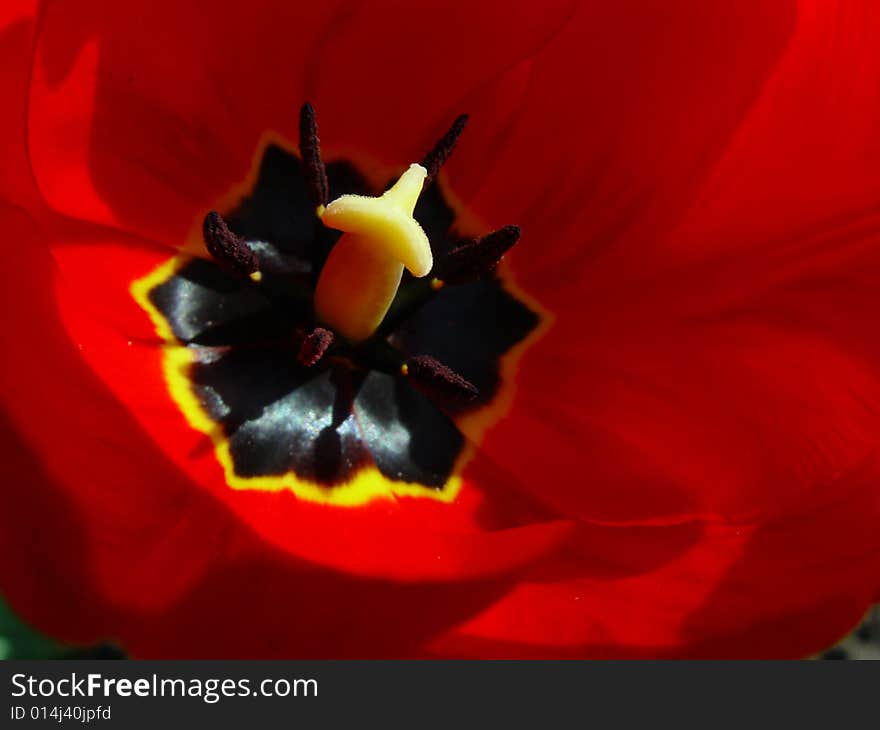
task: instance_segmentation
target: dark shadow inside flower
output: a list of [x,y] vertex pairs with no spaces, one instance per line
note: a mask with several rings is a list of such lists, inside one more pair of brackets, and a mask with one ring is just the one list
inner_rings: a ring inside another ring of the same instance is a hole
[[[272,144],[265,149],[254,188],[226,218],[232,230],[254,245],[260,256],[262,270],[267,272],[308,273],[316,274],[333,245],[342,236],[340,232],[322,225],[309,206],[305,177],[300,160],[279,146]],[[370,186],[354,166],[346,162],[327,164],[327,176],[336,194],[371,194]]]
[[330,370],[316,373],[296,363],[294,348],[261,348],[232,351],[213,362],[201,362],[195,365],[192,374],[193,384],[206,407],[222,426],[229,442],[237,473],[242,476],[280,475],[292,470],[304,478],[329,484],[339,483],[348,475],[369,462],[369,454],[364,447],[351,411],[347,385]]
[[[445,289],[407,320],[395,336],[407,350],[427,354],[446,364],[476,386],[484,403],[488,402],[496,395],[501,384],[497,359],[485,356],[487,352],[504,353],[523,340],[523,333],[531,332],[539,324],[539,316],[506,292],[500,280],[494,278]],[[448,412],[454,414],[467,412],[473,408],[471,403],[451,401],[443,405]]]
[[[168,323],[175,337],[191,351],[192,363],[181,371],[228,445],[236,476],[248,478],[293,474],[326,487],[348,483],[357,472],[374,464],[386,478],[441,489],[450,479],[465,442],[452,418],[491,405],[500,388],[500,357],[538,326],[538,316],[511,295],[496,275],[436,292],[406,275],[386,320],[394,323],[389,340],[403,352],[438,357],[476,386],[479,395],[470,400],[419,391],[393,365],[382,364],[382,337],[362,346],[369,355],[367,367],[358,367],[344,351],[307,368],[296,355],[313,319],[312,299],[317,273],[340,233],[325,228],[313,214],[300,160],[276,145],[267,146],[254,187],[225,218],[230,229],[260,256],[260,284],[229,272],[210,259],[190,259],[149,291],[150,303]],[[432,186],[420,200],[415,216],[434,239],[440,257],[452,246],[454,215],[438,186]],[[348,163],[329,164],[327,173],[333,194],[369,192],[362,176]]]

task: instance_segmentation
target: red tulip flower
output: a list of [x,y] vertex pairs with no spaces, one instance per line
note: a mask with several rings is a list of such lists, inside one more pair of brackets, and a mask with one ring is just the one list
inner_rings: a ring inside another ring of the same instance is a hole
[[90,1],[4,4],[0,23],[2,287],[3,486],[0,490],[0,588],[13,608],[36,627],[72,643],[111,638],[136,657],[793,657],[819,651],[847,632],[880,594],[880,346],[875,335],[880,309],[880,11],[873,2],[712,2],[396,3],[154,2],[143,5]]

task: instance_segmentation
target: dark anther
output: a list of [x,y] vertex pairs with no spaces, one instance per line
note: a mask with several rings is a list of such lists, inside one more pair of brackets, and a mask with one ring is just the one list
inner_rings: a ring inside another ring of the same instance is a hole
[[307,367],[312,367],[318,363],[324,355],[334,340],[334,335],[332,331],[318,327],[303,339],[298,355],[298,359],[300,363]]
[[315,110],[310,103],[306,102],[301,108],[299,130],[299,149],[305,168],[306,182],[309,196],[316,207],[327,205],[329,198],[329,189],[326,169],[321,157]]
[[482,237],[465,243],[457,247],[438,263],[434,276],[446,283],[456,285],[474,281],[492,272],[506,253],[516,244],[520,237],[520,228],[515,225],[508,225]]
[[463,377],[431,356],[425,355],[417,355],[408,359],[401,371],[430,394],[458,400],[472,400],[477,397],[479,393],[476,387]]
[[456,118],[451,127],[424,158],[420,164],[427,170],[427,175],[422,187],[427,188],[433,181],[441,168],[451,155],[460,136],[464,130],[468,120],[468,115],[464,114]]
[[243,239],[231,231],[219,213],[211,210],[206,216],[203,223],[203,235],[208,251],[221,265],[237,274],[246,275],[255,274],[259,269],[259,258],[247,245]]

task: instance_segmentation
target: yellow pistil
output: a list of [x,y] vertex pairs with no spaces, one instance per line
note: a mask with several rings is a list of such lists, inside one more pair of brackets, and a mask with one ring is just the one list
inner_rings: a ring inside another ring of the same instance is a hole
[[389,191],[378,197],[345,195],[331,202],[319,215],[326,226],[346,232],[333,248],[321,272],[315,294],[315,310],[319,321],[355,344],[368,338],[381,324],[396,294],[405,266],[415,277],[424,277],[432,270],[433,262],[430,244],[420,225],[412,216],[427,173],[422,166],[413,163]]

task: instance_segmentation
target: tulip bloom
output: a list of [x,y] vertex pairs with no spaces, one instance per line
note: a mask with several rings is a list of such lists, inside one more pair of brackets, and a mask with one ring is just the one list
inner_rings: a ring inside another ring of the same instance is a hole
[[[793,657],[820,651],[848,631],[880,596],[880,350],[873,335],[880,306],[880,241],[875,220],[880,177],[880,13],[873,2],[710,2],[392,3],[150,3],[149,8],[89,0],[3,5],[0,34],[5,113],[0,120],[0,209],[5,257],[2,386],[4,418],[0,588],[15,611],[46,632],[75,643],[112,638],[137,657]],[[398,201],[365,229],[350,195],[378,197],[407,170]]]

